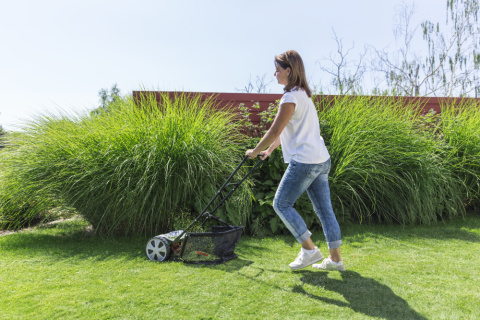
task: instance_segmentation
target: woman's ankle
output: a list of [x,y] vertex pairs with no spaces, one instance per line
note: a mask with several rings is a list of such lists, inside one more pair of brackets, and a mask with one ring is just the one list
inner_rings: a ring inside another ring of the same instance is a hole
[[330,254],[329,256],[330,260],[335,261],[333,262],[338,262],[342,260],[341,257],[340,253],[340,249],[338,248],[334,248],[336,249],[330,249]]

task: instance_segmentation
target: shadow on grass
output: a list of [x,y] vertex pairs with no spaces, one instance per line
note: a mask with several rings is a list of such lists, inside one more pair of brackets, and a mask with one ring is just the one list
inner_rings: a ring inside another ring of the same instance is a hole
[[480,233],[477,231],[480,230],[480,215],[469,215],[462,217],[455,217],[445,222],[441,221],[427,225],[409,225],[405,226],[397,225],[352,225],[342,228],[342,233],[345,239],[347,237],[349,242],[356,242],[360,243],[364,241],[371,241],[372,238],[383,238],[385,237],[397,239],[406,239],[413,238],[443,240],[457,240],[467,242],[480,242]]
[[[332,304],[337,306],[350,308],[356,312],[362,313],[368,316],[394,320],[395,319],[427,319],[411,308],[405,300],[395,294],[388,286],[384,285],[373,279],[362,277],[359,273],[352,271],[341,272],[341,280],[330,278],[328,276],[328,272],[321,272],[303,271],[300,279],[304,285],[297,285],[293,287],[293,292],[300,293],[308,297],[324,303]],[[305,288],[304,284],[307,284],[340,294],[344,297],[347,302],[328,298],[309,293]]]
[[[321,271],[297,271],[295,272],[252,267],[258,270],[254,275],[250,274],[237,273],[237,275],[252,281],[266,285],[281,291],[297,293],[320,302],[333,305],[344,308],[349,308],[358,313],[361,313],[367,316],[385,319],[394,320],[415,319],[426,320],[427,318],[423,316],[410,307],[407,301],[397,295],[387,286],[371,278],[362,277],[359,273],[352,271],[340,272],[341,280],[328,277],[329,272]],[[260,279],[265,273],[284,274],[296,276],[300,275],[301,285],[294,285],[291,289],[281,284]],[[335,292],[341,295],[347,302],[330,298],[316,294],[308,292],[311,286],[327,291]],[[226,271],[236,271],[240,268],[232,268],[233,264],[229,265],[230,261],[222,269]],[[243,266],[251,266],[251,261],[240,261],[236,262]],[[215,266],[216,269],[220,266]]]
[[0,238],[2,251],[10,251],[20,255],[24,254],[30,256],[33,254],[47,256],[53,260],[62,260],[71,258],[80,259],[92,259],[101,261],[122,258],[126,259],[147,258],[144,249],[148,238],[139,236],[110,238],[105,238],[98,236],[91,236],[87,231],[79,230],[78,226],[70,228],[63,226],[51,233],[41,232],[44,229],[52,229],[55,227],[43,227],[38,229],[40,232],[23,232],[15,234],[11,234]]
[[[149,263],[161,264],[157,262],[150,262],[146,255],[145,248],[147,241],[152,237],[143,236],[101,237],[85,230],[82,226],[75,222],[65,222],[58,225],[51,225],[39,227],[33,232],[27,231],[8,235],[0,238],[0,244],[2,251],[9,251],[17,254],[31,257],[33,254],[43,256],[47,256],[49,260],[59,261],[68,259],[105,261],[122,259],[125,260],[143,260]],[[253,261],[245,260],[238,258],[221,265],[215,265],[216,269],[231,272],[237,271],[253,263]],[[252,248],[248,249],[254,251],[260,249],[256,246],[252,244]],[[184,263],[187,266],[205,266]],[[180,261],[172,263],[177,263],[184,264]]]

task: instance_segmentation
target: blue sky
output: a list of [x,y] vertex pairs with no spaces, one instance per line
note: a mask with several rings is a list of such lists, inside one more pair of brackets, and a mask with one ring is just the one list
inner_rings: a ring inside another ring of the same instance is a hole
[[[147,0],[128,1],[82,0],[2,1],[0,6],[0,123],[6,130],[14,130],[25,121],[39,114],[62,109],[67,112],[84,111],[98,107],[98,91],[117,83],[123,95],[142,88],[153,90],[178,90],[208,92],[235,92],[247,85],[249,79],[266,74],[266,81],[273,80],[273,59],[275,55],[294,48],[302,55],[311,86],[325,85],[328,79],[318,65],[336,49],[332,28],[342,38],[345,48],[355,44],[355,50],[360,51],[366,44],[379,48],[394,47],[393,24],[395,11],[402,2],[397,0],[291,1],[276,0],[210,1],[185,0],[181,1]],[[415,23],[425,20],[445,21],[445,0],[416,0]],[[282,87],[272,82],[267,89],[272,93],[282,93]]]

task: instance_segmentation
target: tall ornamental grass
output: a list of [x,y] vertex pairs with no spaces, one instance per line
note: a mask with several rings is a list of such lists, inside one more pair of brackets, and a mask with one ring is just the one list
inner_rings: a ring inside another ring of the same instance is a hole
[[464,212],[462,200],[460,183],[447,165],[449,152],[443,141],[435,139],[421,131],[414,119],[418,119],[420,106],[413,102],[406,105],[402,100],[389,97],[377,98],[340,96],[335,99],[334,107],[324,107],[319,113],[322,133],[332,158],[332,168],[330,176],[330,184],[334,209],[341,220],[347,220],[365,222],[426,223]]
[[[10,146],[0,151],[0,229],[15,229],[36,224],[41,221],[47,219],[51,208],[63,205],[60,199],[51,194],[46,186],[33,184],[27,181],[22,171],[22,167],[33,165],[36,160],[35,158],[23,159],[23,161],[18,158],[21,152],[17,146]],[[9,142],[19,140],[10,138]],[[18,133],[14,136],[18,138]]]
[[441,106],[441,113],[439,117],[439,123],[434,128],[436,135],[441,137],[450,148],[446,160],[449,170],[453,172],[457,179],[462,182],[462,192],[464,201],[467,207],[478,207],[480,204],[480,104],[471,100],[463,100],[458,104],[446,103]]
[[[2,154],[3,171],[1,179],[11,187],[0,190],[0,217],[3,216],[3,225],[13,227],[20,225],[46,208],[53,201],[60,201],[65,205],[73,207],[91,223],[98,233],[108,234],[116,232],[129,233],[165,232],[170,230],[178,219],[195,217],[243,157],[244,150],[240,146],[239,126],[231,113],[219,111],[211,98],[202,102],[200,95],[192,97],[179,94],[173,99],[162,95],[163,104],[159,107],[153,95],[136,102],[131,98],[121,98],[110,111],[96,115],[43,115],[24,127],[24,134],[14,143],[18,146]],[[245,182],[216,214],[233,224],[246,224],[250,210],[250,186]],[[43,199],[43,203],[36,203],[35,197]]]

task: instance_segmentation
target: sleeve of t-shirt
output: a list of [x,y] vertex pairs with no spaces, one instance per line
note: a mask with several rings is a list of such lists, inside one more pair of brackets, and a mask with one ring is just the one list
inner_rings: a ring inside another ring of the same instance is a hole
[[280,101],[280,105],[284,103],[295,103],[293,104],[297,105],[297,100],[295,96],[292,92],[286,92],[282,97]]

